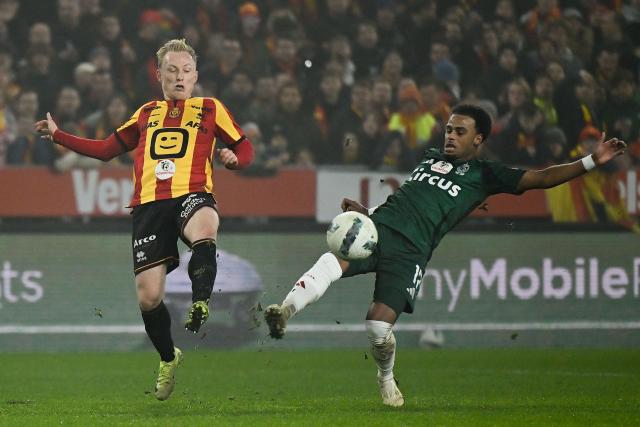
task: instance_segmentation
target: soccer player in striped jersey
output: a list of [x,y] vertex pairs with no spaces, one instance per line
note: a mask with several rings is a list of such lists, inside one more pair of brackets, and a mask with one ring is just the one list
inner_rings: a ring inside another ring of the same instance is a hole
[[412,313],[427,262],[444,235],[476,208],[490,195],[501,193],[520,194],[531,189],[553,187],[583,174],[623,153],[626,147],[625,143],[615,138],[605,142],[604,134],[594,153],[572,163],[553,166],[542,170],[527,170],[511,168],[495,162],[477,159],[477,151],[491,130],[491,119],[486,111],[474,105],[459,105],[454,108],[446,126],[443,150],[428,150],[406,182],[380,206],[368,209],[355,201],[344,198],[341,209],[356,211],[370,216],[378,231],[378,244],[372,255],[365,259],[348,261],[339,258],[331,253],[324,254],[295,284],[282,303],[268,306],[264,313],[272,338],[283,338],[289,318],[320,298],[332,282],[340,278],[372,272],[377,273],[373,299],[366,316],[366,327],[371,346],[371,351],[378,367],[378,381],[383,403],[390,406],[403,406],[404,399],[395,382],[393,372],[396,344],[392,328],[401,312]]
[[[192,285],[192,304],[185,327],[196,333],[209,316],[208,306],[217,272],[216,255],[216,243],[219,220],[213,190],[214,182],[212,164],[215,153],[227,169],[239,169],[248,166],[254,157],[252,145],[224,105],[216,98],[192,98],[191,94],[198,77],[196,52],[183,40],[174,39],[169,41],[157,51],[158,68],[157,77],[162,87],[165,100],[148,102],[139,108],[131,118],[106,139],[94,140],[77,137],[60,130],[48,112],[46,120],[36,122],[36,130],[47,134],[56,143],[84,155],[106,161],[128,151],[134,151],[133,179],[134,192],[131,204],[133,220],[132,251],[137,296],[146,331],[161,358],[155,393],[158,400],[166,400],[171,394],[175,384],[175,371],[182,361],[182,352],[174,346],[170,331],[171,320],[169,312],[163,302],[166,275],[179,265],[177,238],[181,239],[193,250],[188,270]],[[225,146],[219,150],[215,148],[218,140]]]

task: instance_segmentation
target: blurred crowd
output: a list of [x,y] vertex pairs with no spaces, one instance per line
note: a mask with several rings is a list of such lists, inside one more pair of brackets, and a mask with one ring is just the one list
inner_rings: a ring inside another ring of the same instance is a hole
[[[156,77],[156,51],[168,38],[185,38],[198,52],[199,81],[193,96],[215,96],[223,101],[253,142],[258,156],[249,173],[268,173],[287,166],[311,167],[326,164],[355,165],[376,170],[403,171],[412,168],[425,148],[442,146],[444,125],[452,105],[467,101],[485,107],[495,119],[493,133],[483,148],[483,155],[512,165],[535,167],[562,162],[589,153],[604,131],[629,143],[628,154],[615,167],[640,166],[640,99],[637,88],[640,71],[640,0],[402,0],[134,0],[55,0],[0,0],[0,165],[45,165],[61,171],[74,167],[96,167],[101,163],[66,151],[33,133],[33,123],[50,111],[62,130],[92,138],[105,138],[146,101],[163,98]],[[126,153],[109,164],[130,164],[132,160]]]

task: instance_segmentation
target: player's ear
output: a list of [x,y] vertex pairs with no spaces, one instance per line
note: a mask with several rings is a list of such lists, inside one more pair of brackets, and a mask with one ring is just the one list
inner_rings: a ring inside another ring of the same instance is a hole
[[160,82],[161,80],[161,75],[160,70],[158,67],[156,70],[156,76],[158,81]]
[[476,148],[480,146],[481,145],[483,141],[483,137],[482,134],[476,134],[476,135],[474,138],[473,144]]
[[198,76],[199,76],[197,69],[195,72],[195,82],[199,81],[198,80]]

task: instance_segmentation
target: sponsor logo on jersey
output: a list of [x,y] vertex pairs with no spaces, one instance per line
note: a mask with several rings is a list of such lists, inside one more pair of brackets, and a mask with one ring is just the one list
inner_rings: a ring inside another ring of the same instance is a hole
[[455,173],[458,175],[463,176],[469,171],[470,167],[468,163],[464,163],[456,168]]
[[416,169],[409,180],[414,181],[420,182],[425,181],[432,186],[436,186],[441,189],[448,192],[452,197],[456,197],[459,193],[462,188],[458,185],[454,185],[453,182],[443,177],[426,172],[424,172],[425,169],[421,167],[421,168]]
[[165,180],[171,178],[175,174],[176,170],[176,166],[174,162],[168,159],[164,159],[159,162],[156,166],[155,171],[155,175],[158,180]]
[[439,161],[431,166],[431,170],[442,174],[447,174],[453,169],[453,165],[450,163],[443,161]]
[[206,198],[204,197],[192,194],[182,203],[183,209],[180,215],[183,218],[187,218],[191,214],[194,209],[203,203],[206,202]]
[[175,107],[169,111],[168,115],[170,118],[174,118],[174,119],[179,117],[181,113],[181,111],[179,107]]
[[138,251],[136,254],[136,261],[139,262],[145,261],[147,260],[146,255],[144,251]]
[[134,248],[145,245],[152,242],[156,239],[156,235],[155,234],[143,238],[134,240],[133,247]]

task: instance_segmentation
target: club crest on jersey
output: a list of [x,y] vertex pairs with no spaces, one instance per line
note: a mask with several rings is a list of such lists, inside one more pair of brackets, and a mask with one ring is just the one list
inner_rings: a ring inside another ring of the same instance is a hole
[[455,174],[463,176],[464,175],[469,171],[470,167],[468,163],[464,163],[456,168],[455,173]]
[[173,119],[177,118],[179,117],[181,112],[180,108],[176,107],[175,107],[169,111],[168,116]]
[[155,171],[155,176],[160,180],[165,180],[170,178],[174,175],[176,170],[176,166],[174,162],[168,159],[164,159],[159,162],[156,166]]
[[438,162],[432,165],[431,166],[431,170],[442,174],[447,174],[452,170],[453,166],[453,165],[447,162],[443,161],[438,161]]

